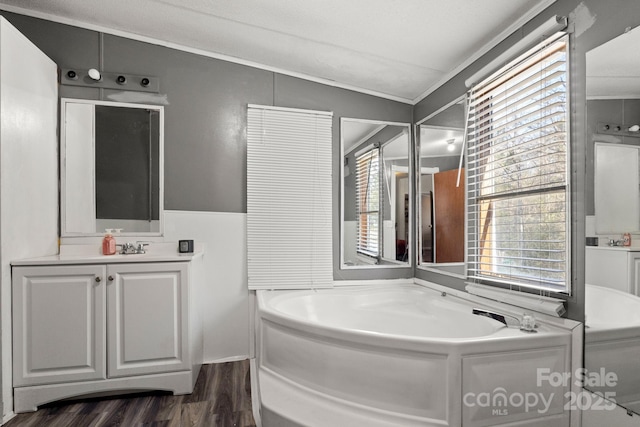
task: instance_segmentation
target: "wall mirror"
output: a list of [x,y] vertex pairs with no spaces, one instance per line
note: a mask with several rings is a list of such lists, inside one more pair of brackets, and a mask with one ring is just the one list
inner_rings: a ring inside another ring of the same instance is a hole
[[410,166],[411,128],[408,123],[397,123],[345,118],[341,118],[341,156],[343,163],[341,174],[341,268],[406,267],[411,264],[411,243],[412,175]]
[[[587,110],[587,178],[585,199],[586,235],[597,239],[588,239],[585,256],[585,368],[599,378],[605,372],[612,381],[587,384],[586,388],[604,395],[630,411],[640,414],[640,281],[640,237],[638,233],[640,192],[638,188],[640,141],[640,58],[636,55],[629,55],[640,43],[640,28],[636,28],[588,52],[586,56]],[[609,247],[608,240],[620,240],[623,232],[630,232],[632,236],[631,247]]]
[[61,99],[61,231],[63,237],[76,236],[98,236],[104,234],[105,229],[120,229],[122,235],[162,235],[163,187],[163,107],[159,106],[76,99]]
[[418,214],[417,236],[418,240],[418,267],[464,278],[465,234],[465,173],[462,153],[465,122],[465,104],[463,96],[428,117],[419,124],[419,166],[420,175],[418,192],[420,199],[417,204]]

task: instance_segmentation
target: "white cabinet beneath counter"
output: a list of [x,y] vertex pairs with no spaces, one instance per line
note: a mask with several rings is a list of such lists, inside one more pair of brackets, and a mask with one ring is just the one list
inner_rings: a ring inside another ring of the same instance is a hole
[[193,293],[193,269],[201,265],[201,259],[187,262],[148,262],[69,265],[13,266],[13,373],[15,412],[35,411],[38,405],[55,400],[92,393],[134,390],[167,390],[177,394],[192,393],[202,361],[202,331],[201,318]]
[[587,246],[585,253],[585,283],[610,288],[640,296],[640,248],[620,247]]

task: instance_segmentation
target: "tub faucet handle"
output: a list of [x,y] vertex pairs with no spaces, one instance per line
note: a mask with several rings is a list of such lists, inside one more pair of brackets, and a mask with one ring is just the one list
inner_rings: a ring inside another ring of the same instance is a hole
[[520,328],[522,331],[527,332],[536,332],[535,328],[537,327],[536,322],[536,320],[534,316],[529,314],[524,314],[521,321]]

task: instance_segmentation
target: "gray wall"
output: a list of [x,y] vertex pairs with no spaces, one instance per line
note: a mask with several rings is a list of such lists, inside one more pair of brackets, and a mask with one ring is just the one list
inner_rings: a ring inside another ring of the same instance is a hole
[[345,272],[339,271],[339,166],[339,118],[344,117],[411,123],[413,106],[259,69],[150,44],[2,11],[5,17],[62,68],[98,68],[102,71],[157,76],[160,80],[160,94],[153,96],[148,94],[66,86],[60,86],[60,97],[127,101],[165,105],[165,209],[193,211],[232,212],[246,212],[246,109],[248,103],[286,107],[330,111],[334,113],[333,125],[334,249],[334,275],[336,279],[392,278],[413,276],[412,268]]
[[454,156],[430,157],[425,157],[421,158],[420,163],[420,167],[438,167],[441,173],[449,170],[458,169],[460,160],[459,154]]
[[640,145],[640,138],[635,137],[608,135],[602,135],[597,133],[597,123],[632,124],[636,124],[640,115],[640,100],[636,99],[614,99],[610,100],[591,100],[587,101],[587,126],[586,143],[587,161],[586,178],[585,205],[586,215],[595,215],[594,192],[594,144],[599,141],[604,142],[634,145]]
[[[466,115],[465,108],[465,103],[456,103],[449,106],[444,110],[426,120],[419,124],[423,125],[457,129],[463,130],[465,126],[464,120]],[[453,102],[457,97],[454,97],[447,102]],[[426,99],[422,101],[426,103]]]
[[[587,147],[590,143],[590,139],[587,135],[586,110],[586,92],[585,55],[587,51],[623,33],[627,27],[634,27],[640,24],[640,3],[636,0],[558,0],[552,5],[481,58],[472,64],[416,105],[414,109],[414,121],[418,122],[466,92],[464,81],[485,65],[553,15],[568,16],[573,33],[570,39],[571,45],[570,59],[571,113],[571,155],[572,221],[572,284],[573,294],[568,303],[568,317],[577,320],[584,320],[584,259],[585,225],[585,197],[593,190],[586,187],[586,165]],[[427,280],[432,280],[459,289],[464,289],[464,281],[417,269],[415,276]]]

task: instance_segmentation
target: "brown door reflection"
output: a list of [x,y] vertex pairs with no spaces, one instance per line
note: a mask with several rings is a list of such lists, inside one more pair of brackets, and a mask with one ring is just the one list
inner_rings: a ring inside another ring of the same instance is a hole
[[464,182],[464,169],[461,170],[460,187],[455,187],[459,170],[455,169],[434,174],[434,205],[435,239],[435,263],[464,262],[464,205],[465,201]]

